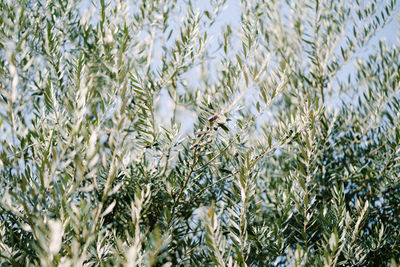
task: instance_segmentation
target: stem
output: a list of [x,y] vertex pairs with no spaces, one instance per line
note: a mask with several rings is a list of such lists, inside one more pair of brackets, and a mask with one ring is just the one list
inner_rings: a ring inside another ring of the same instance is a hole
[[182,197],[183,193],[187,186],[191,175],[194,171],[194,168],[197,162],[197,151],[195,151],[193,159],[190,170],[185,179],[184,185],[182,187],[176,199],[175,199],[171,214],[171,216],[168,222],[167,223],[167,228],[169,228],[170,221],[171,221],[175,213],[175,210],[178,204],[180,198]]

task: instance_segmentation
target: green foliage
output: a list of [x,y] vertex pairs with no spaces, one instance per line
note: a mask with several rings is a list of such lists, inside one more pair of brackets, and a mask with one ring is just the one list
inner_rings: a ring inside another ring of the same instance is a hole
[[96,1],[27,0],[23,1],[3,0],[0,5],[0,262],[2,266],[356,266],[398,266],[400,257],[400,44],[379,40],[376,34],[399,15],[396,1],[309,1],[241,0],[239,13],[237,2],[224,0],[196,1],[161,0],[147,1],[100,0]]

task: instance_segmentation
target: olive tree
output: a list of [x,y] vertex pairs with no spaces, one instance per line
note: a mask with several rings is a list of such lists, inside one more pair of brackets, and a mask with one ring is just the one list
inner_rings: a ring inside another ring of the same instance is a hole
[[378,266],[397,266],[400,255],[400,39],[390,42],[383,40],[379,34],[385,27],[399,19],[399,6],[396,1],[278,0],[211,0],[207,1],[175,0],[132,1],[114,0],[71,1],[53,0],[0,1],[0,263],[5,266]]

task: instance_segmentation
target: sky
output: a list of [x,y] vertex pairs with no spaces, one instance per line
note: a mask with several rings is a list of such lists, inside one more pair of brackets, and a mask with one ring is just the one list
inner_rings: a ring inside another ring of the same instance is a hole
[[[347,80],[349,74],[351,75],[355,74],[355,69],[354,64],[357,58],[366,59],[370,54],[374,53],[375,48],[378,46],[379,41],[384,40],[390,46],[400,42],[400,29],[399,25],[400,15],[400,2],[398,2],[395,7],[394,15],[389,23],[374,36],[366,46],[358,50],[356,57],[344,66],[337,74],[337,78],[344,81]],[[229,24],[239,29],[241,26],[240,22],[241,6],[241,0],[227,0],[225,8],[212,28],[211,32],[216,35],[218,35],[222,26],[226,24]],[[344,99],[343,96],[333,97],[326,103],[328,107],[337,108],[341,105],[341,100]],[[208,5],[206,1],[194,1],[200,9],[206,9]],[[191,130],[191,124],[195,119],[194,117],[191,121],[182,127],[186,130]],[[265,120],[265,117],[270,115],[266,114],[258,119],[260,120]],[[255,97],[258,93],[249,91],[248,94],[252,93]],[[385,0],[380,0],[381,5],[386,2]],[[347,101],[355,101],[355,99],[345,99]],[[188,121],[187,119],[183,121]],[[183,116],[189,115],[187,114]],[[341,0],[346,1],[348,0]]]
[[[367,58],[369,54],[373,52],[374,48],[378,45],[379,40],[386,40],[388,44],[399,43],[400,33],[399,21],[400,17],[400,0],[396,5],[396,10],[397,16],[393,16],[392,21],[388,24],[369,42],[367,46],[360,51],[359,56],[362,58]],[[240,29],[241,0],[227,0],[224,11],[220,15],[215,23],[210,30],[210,38],[213,34],[215,40],[220,32],[221,27],[226,24],[230,24],[234,28]],[[196,121],[195,114],[192,114],[184,112],[180,115],[179,120],[186,123],[183,124],[183,132],[191,131],[193,123]],[[159,114],[171,114],[170,109],[170,102],[165,91],[160,94],[159,101],[167,103],[159,110]],[[346,79],[348,75],[354,72],[353,62],[350,62],[341,70],[337,77]],[[209,7],[208,1],[200,0],[194,0],[193,5],[200,10],[203,10]],[[80,8],[85,17],[93,14],[91,14],[84,11],[90,2],[90,0],[83,0]],[[164,116],[163,121],[167,122],[170,118],[168,116]],[[216,48],[216,43],[211,41],[208,45],[215,46]],[[384,3],[384,0],[380,2]],[[3,131],[5,126],[3,125]]]

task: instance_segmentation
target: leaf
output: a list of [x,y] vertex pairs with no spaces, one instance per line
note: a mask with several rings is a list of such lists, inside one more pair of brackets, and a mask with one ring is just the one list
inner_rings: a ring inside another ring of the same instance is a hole
[[222,128],[225,132],[229,132],[229,129],[225,126],[226,125],[222,123],[218,123],[218,126]]
[[110,211],[111,213],[116,204],[116,200],[114,198],[114,200],[104,211],[101,216],[103,217],[110,213]]

